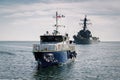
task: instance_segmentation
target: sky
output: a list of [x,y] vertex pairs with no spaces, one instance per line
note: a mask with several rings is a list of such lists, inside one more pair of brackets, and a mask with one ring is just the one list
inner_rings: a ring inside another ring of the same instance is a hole
[[70,39],[73,39],[73,35],[76,35],[82,27],[83,26],[79,25],[81,22],[80,20],[84,18],[85,15],[87,15],[87,18],[91,20],[88,22],[92,23],[92,25],[88,25],[88,29],[91,31],[93,36],[99,37],[101,41],[120,41],[120,4],[119,6],[120,0],[0,0],[0,41],[39,41],[39,36],[45,34],[48,30],[50,34],[56,28],[52,26],[55,24],[55,20],[54,15],[55,17],[55,13],[57,10],[59,14],[61,14],[65,15],[65,18],[59,19],[59,24],[64,25],[65,25],[65,29],[64,27],[60,27],[59,30],[62,33],[60,34],[68,33],[70,37]]

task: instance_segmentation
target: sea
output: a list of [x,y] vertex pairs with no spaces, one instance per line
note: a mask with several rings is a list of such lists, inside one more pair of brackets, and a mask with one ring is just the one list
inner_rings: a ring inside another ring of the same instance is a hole
[[77,54],[77,57],[75,61],[70,63],[58,66],[54,66],[45,68],[40,68],[35,60],[32,52],[32,48],[33,44],[39,44],[39,41],[0,41],[0,80],[120,80],[120,42],[101,42],[96,44],[82,45],[75,45]]

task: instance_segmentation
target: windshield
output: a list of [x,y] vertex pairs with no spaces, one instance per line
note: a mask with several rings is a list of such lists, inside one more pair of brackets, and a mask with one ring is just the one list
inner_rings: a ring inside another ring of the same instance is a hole
[[59,35],[43,35],[45,36],[40,36],[41,40],[41,42],[62,42],[63,40],[63,36]]

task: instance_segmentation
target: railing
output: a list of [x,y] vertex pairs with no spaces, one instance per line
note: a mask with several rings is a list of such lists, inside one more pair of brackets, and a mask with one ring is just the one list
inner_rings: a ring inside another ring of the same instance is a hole
[[75,47],[71,45],[61,44],[34,44],[33,47],[33,52],[46,52],[44,51],[48,52],[53,51],[58,51],[69,50],[74,51],[75,49]]

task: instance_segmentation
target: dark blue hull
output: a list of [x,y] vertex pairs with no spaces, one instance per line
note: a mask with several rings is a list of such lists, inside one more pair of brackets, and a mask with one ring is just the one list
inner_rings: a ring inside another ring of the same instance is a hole
[[76,53],[75,52],[65,51],[58,51],[54,52],[34,52],[34,56],[36,60],[40,66],[45,67],[55,65],[66,63],[68,60],[73,59],[76,57]]

